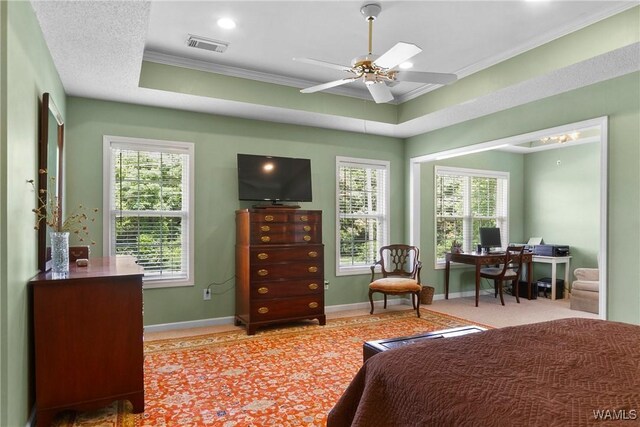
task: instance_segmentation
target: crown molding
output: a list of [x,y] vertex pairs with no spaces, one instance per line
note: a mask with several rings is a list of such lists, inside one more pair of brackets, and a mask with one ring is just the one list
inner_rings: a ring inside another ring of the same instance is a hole
[[[143,60],[160,64],[174,66],[229,76],[247,79],[273,84],[299,88],[303,88],[313,86],[319,84],[317,82],[285,76],[273,74],[247,69],[219,64],[188,58],[151,51],[145,50],[143,56]],[[342,86],[323,91],[326,92],[366,100],[370,100],[368,93]]]
[[[471,65],[455,72],[459,79],[463,78],[524,53],[572,33],[627,10],[638,5],[638,1],[632,1],[623,4],[619,4],[605,11],[601,11],[585,17],[576,22],[574,25],[550,35],[536,37],[517,47],[494,56],[486,58]],[[404,94],[395,97],[398,104],[404,103],[441,87],[442,85],[427,84]]]

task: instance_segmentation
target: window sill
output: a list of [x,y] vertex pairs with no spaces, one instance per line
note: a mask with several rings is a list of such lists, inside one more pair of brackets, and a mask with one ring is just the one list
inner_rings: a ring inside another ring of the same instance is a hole
[[336,276],[341,276],[362,275],[370,275],[371,271],[370,267],[366,266],[368,267],[364,267],[350,268],[351,269],[344,268],[336,271]]
[[173,280],[162,281],[154,280],[145,282],[143,278],[143,290],[160,289],[164,288],[185,287],[191,287],[195,284],[191,281],[171,281]]

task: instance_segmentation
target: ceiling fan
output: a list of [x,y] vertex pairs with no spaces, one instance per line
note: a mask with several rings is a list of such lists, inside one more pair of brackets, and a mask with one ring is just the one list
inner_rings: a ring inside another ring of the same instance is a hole
[[371,95],[376,103],[384,103],[392,101],[394,98],[387,84],[403,81],[436,84],[449,84],[455,82],[458,77],[454,74],[397,70],[399,65],[421,52],[421,48],[412,43],[399,42],[381,56],[373,55],[372,50],[372,44],[373,22],[381,11],[381,4],[372,3],[362,6],[360,10],[368,22],[369,32],[368,54],[354,58],[351,66],[345,66],[309,58],[293,58],[297,61],[335,69],[347,72],[354,75],[342,79],[302,89],[301,93],[313,93],[349,83],[361,79],[365,84]]

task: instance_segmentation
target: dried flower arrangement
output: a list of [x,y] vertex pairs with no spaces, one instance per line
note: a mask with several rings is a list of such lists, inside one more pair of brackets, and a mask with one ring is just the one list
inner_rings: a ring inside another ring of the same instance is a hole
[[458,240],[454,240],[452,244],[451,253],[452,253],[456,254],[463,253],[462,248],[462,243],[457,241]]
[[[48,184],[47,189],[40,189],[38,197],[38,207],[32,210],[36,216],[35,229],[38,230],[43,222],[53,231],[62,232],[68,232],[77,236],[79,242],[84,242],[89,239],[89,231],[88,222],[95,222],[95,216],[88,216],[98,212],[97,208],[87,208],[81,204],[64,220],[61,215],[60,203],[55,191],[56,185],[56,181],[55,177],[50,177]],[[46,170],[40,169],[39,174],[45,174]],[[95,246],[95,241],[91,241],[90,243]]]

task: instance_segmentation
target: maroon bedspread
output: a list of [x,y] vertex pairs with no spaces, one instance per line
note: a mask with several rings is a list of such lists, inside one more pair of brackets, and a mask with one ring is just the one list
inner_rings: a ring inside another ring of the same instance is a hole
[[487,426],[527,426],[640,425],[640,326],[599,320],[573,318],[493,330],[454,338],[427,341],[374,355],[360,370],[329,415],[328,426],[459,426],[464,425]]

